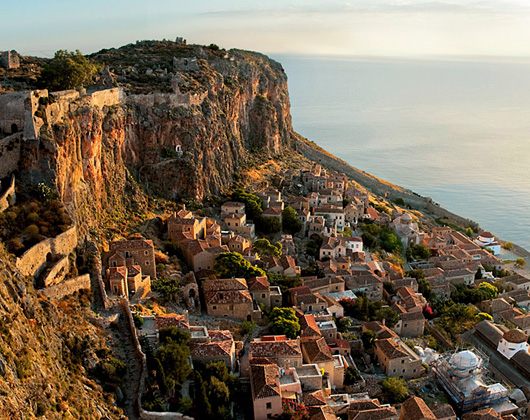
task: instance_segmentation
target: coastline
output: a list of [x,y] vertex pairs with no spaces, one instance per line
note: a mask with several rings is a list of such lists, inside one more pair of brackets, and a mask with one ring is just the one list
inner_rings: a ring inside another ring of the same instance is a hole
[[[460,227],[465,228],[470,226],[479,228],[479,224],[473,220],[462,217],[444,208],[435,202],[429,197],[423,196],[413,191],[380,179],[373,175],[364,171],[357,169],[296,132],[294,132],[291,140],[293,149],[307,158],[311,160],[319,163],[333,170],[345,173],[349,178],[363,186],[375,194],[383,196],[390,200],[394,200],[400,198],[412,207],[439,218],[445,218],[455,222]],[[516,254],[526,259],[530,262],[530,252],[523,247],[514,243],[514,247],[512,251]],[[497,237],[500,243],[504,243],[505,241]]]

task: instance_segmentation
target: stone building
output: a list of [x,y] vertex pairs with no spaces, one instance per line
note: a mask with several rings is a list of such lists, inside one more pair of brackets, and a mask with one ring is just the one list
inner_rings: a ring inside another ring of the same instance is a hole
[[12,51],[7,51],[1,52],[0,57],[0,65],[6,69],[15,69],[19,67],[20,65],[20,61],[18,53],[14,50],[10,50]]
[[136,239],[116,241],[110,243],[109,257],[108,260],[109,267],[116,267],[122,265],[131,266],[136,265],[140,267],[142,273],[149,275],[152,279],[156,279],[156,268],[155,255],[153,241],[142,238],[143,239]]
[[421,375],[422,363],[421,359],[407,346],[401,340],[391,339],[380,339],[375,341],[375,357],[387,376],[404,378],[405,379],[417,378]]
[[299,339],[289,339],[284,335],[282,336],[264,336],[254,339],[249,345],[249,357],[250,363],[254,359],[266,358],[280,366],[285,368],[302,366],[303,362],[303,358]]
[[282,413],[282,399],[280,387],[280,373],[277,365],[273,364],[252,364],[250,367],[250,378],[253,406],[255,420],[261,420],[270,419]]

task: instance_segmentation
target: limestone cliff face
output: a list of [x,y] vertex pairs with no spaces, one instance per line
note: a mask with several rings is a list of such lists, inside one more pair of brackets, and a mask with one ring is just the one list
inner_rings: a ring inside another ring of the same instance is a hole
[[[124,92],[113,102],[107,102],[103,105],[94,99],[57,95],[53,100],[41,100],[40,110],[35,114],[44,117],[38,139],[24,141],[21,165],[24,180],[34,184],[42,180],[55,183],[62,198],[80,217],[105,209],[109,212],[133,204],[141,211],[148,205],[143,192],[169,198],[203,198],[211,194],[222,192],[231,183],[250,153],[278,154],[290,144],[292,132],[286,76],[279,64],[261,55],[240,51],[223,52],[195,46],[180,54],[197,54],[194,69],[177,70],[156,79],[157,91],[141,90],[126,82],[135,78],[123,76]],[[119,58],[113,57],[114,71],[119,72],[121,67]],[[161,86],[166,86],[167,92],[161,92]]]

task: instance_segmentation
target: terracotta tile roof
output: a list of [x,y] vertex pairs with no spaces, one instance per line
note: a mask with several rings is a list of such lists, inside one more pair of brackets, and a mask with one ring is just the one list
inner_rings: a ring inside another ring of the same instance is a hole
[[247,280],[248,288],[249,291],[268,291],[270,287],[269,281],[268,281],[267,277],[263,277],[261,276],[259,277],[253,277]]
[[282,341],[254,341],[249,343],[249,352],[250,358],[261,357],[265,357],[274,359],[278,357],[291,356],[299,356],[302,354],[299,346],[296,340],[286,340]]
[[110,243],[110,250],[117,250],[138,249],[145,249],[154,248],[153,241],[144,239],[134,239],[132,240],[127,240],[115,241]]
[[398,335],[393,331],[389,329],[386,325],[382,325],[379,321],[366,322],[368,323],[363,324],[363,329],[371,330],[376,333],[376,338],[381,339],[387,339],[398,338]]
[[304,315],[299,318],[300,326],[301,330],[300,337],[320,337],[321,333],[313,315],[309,314],[310,315]]
[[404,401],[401,407],[400,419],[411,420],[437,420],[437,418],[430,409],[427,405],[424,400],[418,397],[414,396]]
[[322,390],[318,390],[310,393],[304,393],[303,398],[303,403],[307,406],[314,406],[327,405],[324,392]]
[[231,341],[233,341],[233,337],[230,331],[228,330],[209,330],[208,333],[212,342]]
[[265,215],[276,216],[281,215],[282,211],[280,208],[274,207],[270,207],[261,213],[263,214],[261,215]]
[[226,202],[221,206],[224,207],[244,207],[245,205],[245,204],[240,202],[228,201],[230,202]]
[[389,359],[394,359],[399,358],[408,357],[408,354],[404,352],[396,342],[392,339],[379,339],[375,341],[375,346],[379,348],[384,355]]
[[178,328],[189,329],[189,325],[186,321],[185,315],[176,314],[172,314],[168,314],[160,315],[155,317],[155,329],[158,331],[163,328],[174,326]]
[[362,399],[364,400],[359,400],[350,402],[349,408],[348,411],[353,413],[355,414],[360,411],[372,410],[375,409],[380,408],[380,403],[378,399]]
[[451,405],[447,404],[435,404],[432,409],[432,411],[436,417],[436,418],[441,419],[451,417],[456,417],[456,414],[454,410]]
[[307,359],[308,363],[313,363],[324,362],[333,360],[330,350],[324,338],[322,337],[315,340],[311,340],[307,341],[302,344],[305,355]]
[[274,364],[266,365],[258,365],[250,364],[250,375],[252,395],[253,400],[274,397],[281,397],[279,378],[279,371],[278,366]]
[[504,333],[502,338],[511,343],[522,343],[527,341],[528,337],[524,332],[520,330],[514,329],[515,330],[510,330]]
[[207,280],[203,281],[201,286],[204,291],[218,291],[241,290],[248,290],[247,284],[245,279],[241,278],[232,278],[228,279],[223,279]]
[[296,267],[296,262],[295,258],[288,256],[283,256],[280,261],[284,269],[292,268]]
[[139,265],[132,265],[128,267],[128,277],[133,277],[137,275],[142,273],[141,268]]
[[332,408],[327,405],[322,406],[312,406],[308,407],[309,417],[310,415],[311,420],[338,420]]
[[296,301],[298,305],[305,304],[311,304],[324,303],[326,302],[319,293],[311,293],[309,294],[300,295],[296,295]]
[[110,267],[108,272],[109,274],[108,276],[110,280],[115,280],[126,279],[128,270],[127,271],[127,267],[123,266],[119,266],[121,267]]
[[378,408],[372,409],[358,412],[354,417],[350,417],[350,420],[376,420],[393,419],[397,419],[397,410],[393,407],[380,407]]
[[496,411],[491,408],[486,408],[488,409],[483,409],[472,413],[468,413],[463,415],[462,420],[501,420],[502,416],[496,412]]
[[191,358],[217,358],[230,357],[233,349],[234,341],[219,341],[221,342],[201,343],[189,343]]
[[225,291],[204,292],[204,297],[207,305],[224,304],[238,304],[247,303],[252,304],[252,298],[248,290],[223,290]]
[[530,327],[530,315],[529,313],[514,317],[511,321],[516,326],[521,329],[526,329]]

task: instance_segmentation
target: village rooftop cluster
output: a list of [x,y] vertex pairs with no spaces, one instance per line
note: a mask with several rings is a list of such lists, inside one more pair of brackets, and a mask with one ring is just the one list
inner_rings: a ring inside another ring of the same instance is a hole
[[[311,419],[454,419],[463,414],[463,419],[512,419],[514,414],[525,412],[529,395],[530,359],[527,342],[530,331],[530,315],[524,310],[530,302],[530,279],[507,271],[499,255],[501,246],[493,235],[485,231],[469,236],[450,227],[430,225],[419,214],[374,198],[364,190],[351,184],[345,175],[315,165],[308,171],[290,175],[283,185],[299,187],[299,193],[286,195],[274,188],[254,193],[262,204],[262,218],[275,218],[280,227],[289,207],[299,222],[297,233],[273,232],[267,235],[270,252],[266,251],[243,201],[224,201],[216,218],[201,217],[184,208],[167,218],[167,241],[179,248],[179,257],[190,272],[171,272],[169,276],[181,283],[177,301],[169,313],[145,315],[137,334],[157,346],[161,329],[172,326],[190,332],[190,363],[220,361],[250,387],[255,420],[273,418],[285,412],[305,411]],[[113,242],[106,257],[106,284],[110,294],[130,299],[131,306],[160,298],[150,287],[155,278],[168,276],[168,271],[158,273],[153,239],[137,238]],[[437,322],[432,303],[446,301],[461,290],[482,291],[486,286],[503,287],[488,298],[467,304],[476,320],[461,338],[447,333]],[[400,378],[437,388],[450,404],[429,396],[429,408],[422,398],[413,396],[396,406],[372,396],[386,378]],[[298,331],[279,333],[268,322],[275,308],[289,308],[300,326]],[[374,244],[362,244],[367,232],[382,230],[397,239],[396,252],[402,260]],[[228,256],[246,264],[248,275],[219,276],[219,261]],[[255,326],[246,334],[234,337],[242,323]],[[409,251],[427,250],[423,257]],[[319,246],[310,256],[308,246]],[[219,329],[222,322],[233,328]]]

